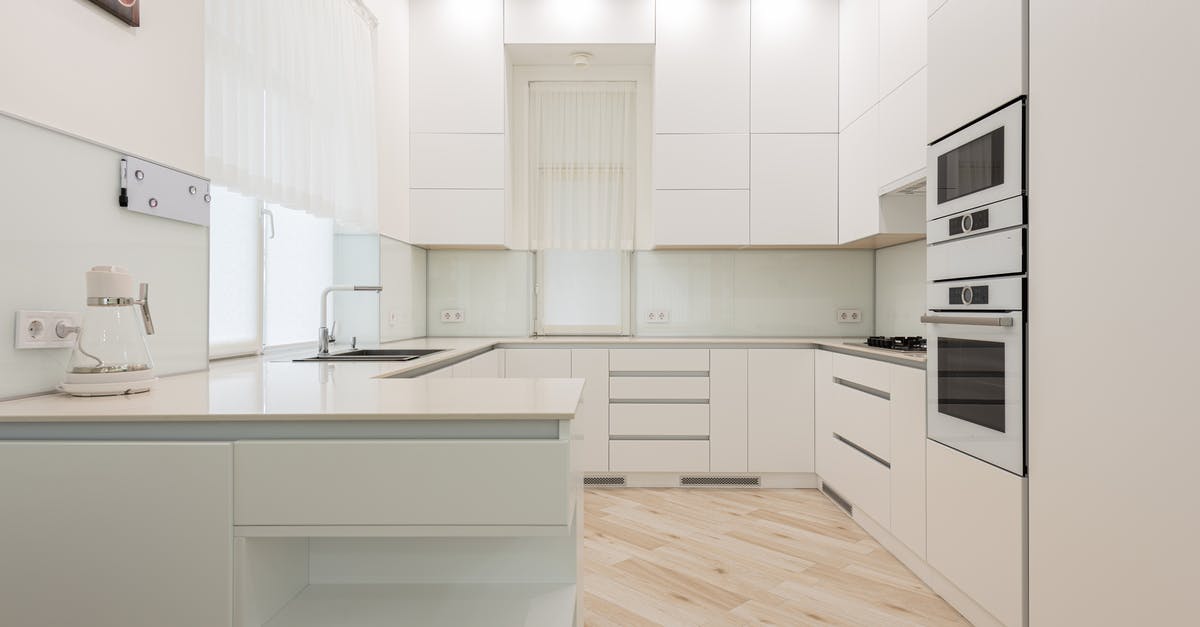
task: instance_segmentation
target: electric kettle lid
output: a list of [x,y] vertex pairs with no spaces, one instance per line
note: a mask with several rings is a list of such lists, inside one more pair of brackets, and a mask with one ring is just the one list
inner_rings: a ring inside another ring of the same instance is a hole
[[99,265],[86,272],[87,297],[91,303],[93,299],[133,299],[136,293],[134,281],[126,268],[114,265]]

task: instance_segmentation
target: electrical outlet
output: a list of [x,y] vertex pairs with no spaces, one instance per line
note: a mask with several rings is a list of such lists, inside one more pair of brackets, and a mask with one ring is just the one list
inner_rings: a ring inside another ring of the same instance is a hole
[[665,310],[649,310],[646,315],[646,322],[651,323],[669,323],[669,311]]
[[861,310],[857,309],[839,309],[837,312],[837,321],[840,323],[858,323],[862,322]]
[[78,327],[81,323],[82,317],[80,313],[55,311],[18,311],[15,316],[14,345],[16,349],[38,349],[71,348],[75,341],[75,333],[69,333],[64,337],[59,337],[56,330],[60,322],[69,327]]
[[394,327],[398,325],[400,321],[401,316],[400,312],[396,310],[389,311],[388,319],[388,323],[389,327]]
[[459,309],[447,309],[441,311],[440,320],[445,323],[460,323],[465,322],[465,314],[463,310]]

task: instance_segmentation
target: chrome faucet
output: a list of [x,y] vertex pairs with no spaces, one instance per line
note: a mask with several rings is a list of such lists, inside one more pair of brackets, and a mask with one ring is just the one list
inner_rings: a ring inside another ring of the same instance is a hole
[[336,285],[325,288],[322,292],[320,304],[320,324],[318,340],[318,355],[328,355],[330,343],[334,341],[327,324],[327,313],[328,297],[330,293],[337,291],[358,291],[381,292],[383,286],[361,285]]

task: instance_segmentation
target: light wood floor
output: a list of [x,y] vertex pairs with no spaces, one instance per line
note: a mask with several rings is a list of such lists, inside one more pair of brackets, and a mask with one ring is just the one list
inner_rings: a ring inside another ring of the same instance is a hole
[[586,627],[777,625],[850,625],[877,627],[896,625],[970,625],[817,490],[588,489],[585,498],[584,579]]

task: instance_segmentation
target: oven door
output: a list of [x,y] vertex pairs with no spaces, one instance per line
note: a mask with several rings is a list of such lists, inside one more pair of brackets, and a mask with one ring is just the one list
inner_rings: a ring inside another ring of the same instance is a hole
[[932,220],[1024,194],[1024,101],[1018,101],[933,144],[928,150],[928,169],[927,220]]
[[954,312],[932,312],[921,319],[928,324],[928,397],[927,426],[929,438],[1021,476],[1025,475],[1024,394],[1024,360],[1023,315],[1021,311],[985,312],[958,311]]

